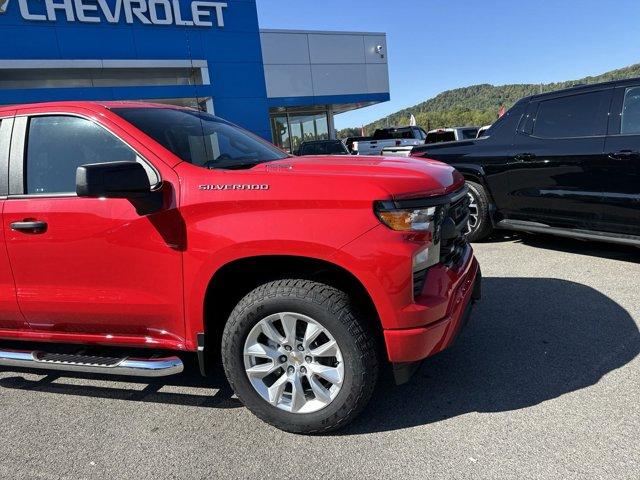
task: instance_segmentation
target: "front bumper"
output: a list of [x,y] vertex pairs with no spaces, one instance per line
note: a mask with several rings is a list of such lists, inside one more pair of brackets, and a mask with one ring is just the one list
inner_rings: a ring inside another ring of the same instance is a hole
[[410,319],[410,323],[422,324],[416,327],[397,329],[385,329],[384,334],[389,361],[395,364],[403,364],[417,362],[443,351],[452,344],[470,317],[473,303],[480,298],[482,278],[479,265],[469,248],[464,260],[457,268],[452,269],[442,266],[435,267],[429,274],[422,294],[414,304],[404,309],[403,313],[406,319]]

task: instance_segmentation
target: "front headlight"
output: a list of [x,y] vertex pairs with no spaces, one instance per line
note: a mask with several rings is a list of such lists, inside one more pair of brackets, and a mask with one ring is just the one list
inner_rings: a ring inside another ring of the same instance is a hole
[[385,225],[394,230],[399,231],[409,231],[422,232],[433,231],[433,224],[436,219],[437,212],[437,208],[433,207],[410,209],[402,209],[386,208],[384,204],[380,204],[376,206],[376,213],[378,217]]

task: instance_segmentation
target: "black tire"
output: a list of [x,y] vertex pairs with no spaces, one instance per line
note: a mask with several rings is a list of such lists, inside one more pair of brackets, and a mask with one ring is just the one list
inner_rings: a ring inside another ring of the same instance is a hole
[[467,181],[469,193],[472,198],[477,210],[477,220],[475,225],[469,225],[469,230],[466,237],[469,242],[477,242],[485,239],[492,233],[493,229],[490,217],[489,208],[490,203],[488,195],[485,189],[482,185],[471,181]]
[[[346,293],[330,286],[312,281],[297,279],[288,279],[267,283],[255,289],[241,300],[231,314],[223,334],[222,345],[222,359],[226,375],[232,388],[240,400],[256,416],[279,429],[298,434],[317,434],[336,430],[345,426],[361,413],[370,400],[378,379],[378,360],[376,343],[371,328],[367,326]],[[274,406],[261,397],[251,384],[245,370],[243,350],[246,340],[254,326],[270,315],[283,312],[290,312],[304,315],[318,322],[331,333],[342,353],[344,368],[344,379],[340,390],[333,401],[317,412],[305,414],[287,412]]]

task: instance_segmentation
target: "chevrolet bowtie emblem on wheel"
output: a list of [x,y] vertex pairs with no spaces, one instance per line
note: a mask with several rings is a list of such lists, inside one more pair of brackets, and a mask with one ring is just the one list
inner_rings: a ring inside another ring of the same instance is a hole
[[9,0],[0,0],[0,14],[1,14],[6,12]]

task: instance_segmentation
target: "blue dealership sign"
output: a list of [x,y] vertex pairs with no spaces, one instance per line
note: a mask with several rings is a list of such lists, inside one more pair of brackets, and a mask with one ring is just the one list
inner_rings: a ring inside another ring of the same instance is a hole
[[3,47],[0,51],[0,69],[18,72],[23,68],[69,69],[90,61],[100,62],[103,66],[135,68],[137,64],[152,69],[154,65],[163,66],[191,62],[201,70],[204,81],[161,85],[51,86],[45,81],[40,85],[22,89],[19,84],[3,85],[0,78],[0,104],[51,100],[70,100],[85,99],[98,100],[129,99],[142,100],[190,98],[211,99],[216,114],[235,122],[267,138],[271,136],[268,117],[268,105],[255,0],[202,1],[198,0],[0,0],[0,28],[3,34]]
[[[193,26],[200,27],[212,27],[214,23],[218,27],[224,27],[224,11],[228,6],[226,2],[192,1],[186,17],[183,11],[184,4],[177,0],[116,0],[110,3],[106,0],[45,0],[37,3],[26,0],[17,0],[21,17],[25,20],[41,22],[57,22],[60,17],[68,22],[93,23],[100,23],[104,21],[114,24],[118,24],[123,20],[128,24]],[[0,10],[5,12],[9,0],[4,0],[4,4]]]

